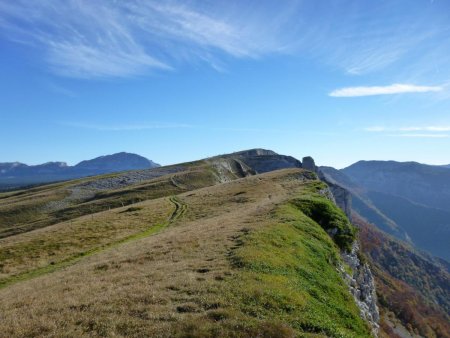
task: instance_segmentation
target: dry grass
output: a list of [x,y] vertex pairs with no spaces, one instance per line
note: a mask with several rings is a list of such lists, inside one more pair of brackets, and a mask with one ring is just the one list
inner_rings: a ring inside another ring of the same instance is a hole
[[[68,331],[69,336],[81,334],[89,335],[102,329],[92,324],[93,313],[104,315],[95,316],[95,323],[101,323],[107,333],[111,331],[105,327],[117,320],[119,325],[124,319],[141,324],[142,320],[128,313],[140,313],[144,320],[148,316],[154,318],[155,332],[169,332],[172,325],[170,319],[174,317],[183,317],[185,313],[176,309],[193,299],[183,291],[190,288],[201,289],[208,281],[220,283],[221,270],[230,270],[226,255],[229,247],[234,245],[233,237],[237,228],[241,227],[242,215],[250,211],[247,204],[237,203],[233,200],[233,189],[229,194],[230,199],[228,204],[222,196],[223,188],[219,191],[213,188],[200,190],[189,196],[179,196],[190,206],[185,217],[194,220],[167,229],[160,234],[115,248],[94,257],[90,257],[65,271],[61,271],[1,290],[1,314],[5,317],[7,308],[10,315],[24,310],[33,317],[32,313],[38,311],[37,322],[25,319],[28,315],[20,316],[22,320],[16,321],[13,316],[6,316],[14,321],[7,324],[7,318],[1,322],[7,325],[0,328],[0,332],[7,332],[11,335],[42,334],[52,331],[64,321],[68,320],[74,331]],[[15,297],[29,293],[34,293],[35,287],[40,291],[29,298],[19,296],[20,301]],[[48,306],[57,308],[58,318],[50,319],[56,313],[48,310]],[[82,325],[75,325],[73,313],[82,320]],[[225,222],[222,216],[224,211],[227,215],[231,209],[234,216],[228,215]],[[215,210],[218,205],[223,207],[223,211]],[[65,299],[69,298],[73,301],[67,305]],[[13,301],[14,306],[7,306],[8,301]],[[206,222],[195,222],[200,217]],[[232,208],[234,203],[241,208]],[[127,316],[122,316],[126,308]],[[148,325],[143,325],[144,329],[148,330]],[[66,279],[62,284],[60,278]]]
[[110,211],[97,213],[43,228],[38,230],[17,235],[10,238],[0,239],[0,285],[9,278],[33,270],[60,263],[74,257],[78,257],[89,251],[127,238],[138,234],[166,221],[174,206],[165,198],[135,204],[134,209],[127,207],[120,208]]
[[85,190],[86,195],[73,198],[72,188],[78,189],[82,185],[102,179],[112,178],[119,174],[112,174],[47,185],[17,192],[0,193],[0,238],[4,238],[34,230],[98,212],[133,204],[151,199],[169,196],[211,185],[217,184],[217,178],[210,165],[204,162],[198,162],[194,165],[182,165],[183,171],[148,180],[121,188],[107,190],[89,189]]
[[[333,284],[319,283],[324,288],[311,291],[305,283],[305,275],[295,273],[296,266],[302,267],[302,261],[309,262],[304,271],[315,276],[314,257],[323,250],[336,259],[338,249],[319,226],[288,204],[291,199],[300,195],[309,196],[316,190],[317,184],[308,180],[308,174],[296,168],[247,178],[183,193],[177,196],[179,212],[168,227],[156,234],[112,247],[84,258],[73,265],[54,272],[0,289],[0,337],[90,337],[94,336],[117,337],[216,337],[220,336],[287,337],[301,336],[316,337],[332,336],[339,337],[368,336],[367,329],[357,314],[357,310],[338,275],[332,260],[320,258],[321,270],[325,270],[332,278]],[[113,236],[127,236],[134,227],[145,229],[149,223],[158,222],[172,208],[165,198],[132,205],[133,209],[122,208],[98,214],[97,228],[108,225]],[[53,237],[64,238],[71,237],[73,232],[82,235],[92,221],[89,216],[77,220],[73,229],[64,223],[26,234],[5,239],[3,243],[16,250],[16,256],[8,261],[8,267],[13,271],[35,267],[38,262],[26,263],[26,245],[38,239],[50,243]],[[283,276],[277,269],[263,272],[248,266],[248,262],[258,265],[264,252],[267,256],[262,260],[274,263],[288,273]],[[343,299],[341,305],[333,305],[327,311],[327,297],[313,296],[318,290],[330,295],[329,301],[334,302],[334,292]],[[86,241],[81,239],[69,245],[70,249],[58,248],[57,257],[73,254],[72,250]],[[294,270],[276,257],[285,252],[288,262],[295,262]],[[251,307],[256,313],[251,313],[245,300],[246,295],[256,300]],[[35,251],[48,260],[46,248]],[[324,316],[320,324],[311,327],[312,321]],[[281,237],[275,242],[270,239],[277,234]],[[94,240],[101,241],[111,235],[106,235]],[[297,250],[291,250],[292,243],[296,243]],[[236,264],[236,258],[245,264]]]

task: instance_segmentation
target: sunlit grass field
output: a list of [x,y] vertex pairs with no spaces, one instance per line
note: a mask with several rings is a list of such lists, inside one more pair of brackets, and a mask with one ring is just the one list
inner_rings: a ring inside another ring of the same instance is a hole
[[[236,179],[226,183],[220,183],[214,169],[204,164],[191,165],[187,171],[168,175],[116,191],[105,192],[88,202],[75,203],[70,208],[85,210],[85,204],[94,204],[93,212],[76,217],[74,212],[69,219],[44,226],[42,222],[38,229],[0,239],[0,336],[9,337],[57,336],[180,337],[370,337],[370,330],[363,320],[337,268],[340,258],[339,252],[347,243],[335,243],[326,232],[327,227],[338,225],[352,241],[356,233],[341,211],[320,192],[326,187],[309,172],[298,169],[287,169],[265,174]],[[69,182],[39,189],[36,193],[48,196],[61,195]],[[117,196],[132,196],[136,202],[114,205]],[[32,223],[28,218],[20,221],[27,226]],[[114,206],[103,210],[108,201]]]

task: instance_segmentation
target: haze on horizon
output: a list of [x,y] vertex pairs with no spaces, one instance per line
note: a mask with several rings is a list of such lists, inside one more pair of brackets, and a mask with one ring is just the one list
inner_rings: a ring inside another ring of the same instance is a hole
[[166,2],[135,0],[125,2],[44,0],[37,2],[0,0],[0,43],[2,54],[0,66],[0,137],[0,163],[17,161],[33,164],[59,160],[74,164],[82,160],[123,151],[137,153],[162,164],[176,163],[249,148],[265,148],[300,158],[306,155],[312,155],[319,164],[341,168],[359,160],[384,160],[413,161],[431,164],[448,164],[450,141],[450,34],[450,3],[444,0],[386,1],[369,2],[353,1],[247,1],[170,1]]

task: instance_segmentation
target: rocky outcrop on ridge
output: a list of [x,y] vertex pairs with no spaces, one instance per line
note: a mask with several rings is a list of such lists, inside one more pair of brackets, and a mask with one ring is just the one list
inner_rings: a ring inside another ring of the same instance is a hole
[[[378,337],[380,317],[377,301],[375,281],[370,267],[367,263],[363,263],[360,258],[361,252],[358,241],[356,239],[353,244],[350,252],[342,251],[341,254],[342,259],[352,271],[349,273],[342,264],[339,269],[343,278],[355,300],[355,302],[360,310],[360,315],[371,325],[373,336]],[[342,209],[351,222],[351,194],[345,189],[338,185],[333,183],[326,179],[325,175],[316,167],[313,158],[303,158],[303,167],[307,166],[309,170],[313,169],[322,181],[328,185],[328,189],[334,203]]]
[[356,303],[360,310],[360,315],[371,325],[374,336],[378,335],[380,316],[377,301],[375,281],[368,263],[362,263],[359,257],[360,250],[358,242],[355,240],[351,252],[344,252],[340,255],[344,261],[352,270],[352,274],[348,273],[343,266],[340,267],[340,271],[354,298]]
[[281,169],[292,168],[302,168],[302,163],[298,160],[291,156],[280,155],[270,150],[260,149],[253,149],[251,150],[234,153],[220,157],[236,160],[244,164],[253,170],[257,174],[259,174]]

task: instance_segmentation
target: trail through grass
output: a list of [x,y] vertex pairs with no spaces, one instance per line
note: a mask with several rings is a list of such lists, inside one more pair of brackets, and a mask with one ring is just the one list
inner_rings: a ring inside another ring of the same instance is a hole
[[144,231],[134,234],[113,242],[96,247],[80,253],[78,253],[59,262],[18,274],[4,279],[0,281],[0,289],[1,289],[19,282],[27,280],[62,269],[69,266],[73,265],[82,259],[129,242],[137,240],[156,234],[164,228],[173,223],[183,216],[187,209],[187,205],[185,204],[175,196],[168,197],[168,201],[173,204],[174,209],[170,214],[166,222],[154,224]]

